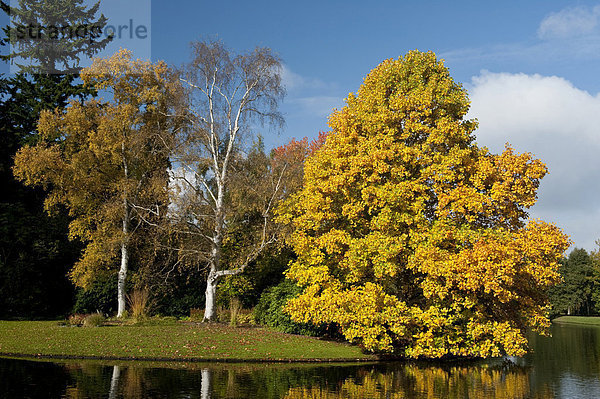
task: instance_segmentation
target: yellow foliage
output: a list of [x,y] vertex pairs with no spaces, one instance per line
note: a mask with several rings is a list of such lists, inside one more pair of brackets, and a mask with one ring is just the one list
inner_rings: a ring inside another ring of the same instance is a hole
[[548,326],[546,289],[559,281],[556,263],[570,242],[557,227],[542,221],[527,221],[527,210],[535,203],[540,180],[547,172],[546,166],[528,153],[518,154],[508,145],[502,154],[497,155],[477,146],[474,140],[475,121],[464,119],[469,107],[466,91],[449,76],[449,72],[433,53],[413,51],[397,60],[386,60],[369,74],[356,94],[350,94],[346,100],[347,105],[330,116],[331,130],[323,147],[306,161],[303,190],[279,207],[280,220],[293,226],[290,241],[299,257],[291,265],[286,275],[304,288],[304,292],[288,303],[287,310],[295,321],[337,323],[348,340],[357,342],[369,350],[401,353],[414,357],[523,355],[527,349],[526,330],[543,332]]
[[131,59],[130,51],[122,50],[109,59],[94,59],[93,65],[82,70],[81,76],[86,85],[110,94],[110,100],[94,99],[82,103],[74,100],[67,108],[41,112],[38,123],[39,143],[34,146],[23,146],[15,156],[14,174],[26,184],[43,186],[48,192],[45,205],[49,212],[57,205],[66,206],[72,219],[69,234],[71,239],[79,239],[87,245],[81,257],[69,274],[76,284],[86,287],[93,281],[96,275],[116,265],[115,259],[123,240],[133,240],[132,234],[125,236],[122,225],[134,221],[131,203],[146,207],[165,200],[167,179],[169,129],[171,123],[167,112],[177,93],[178,81],[163,62],[152,63]]

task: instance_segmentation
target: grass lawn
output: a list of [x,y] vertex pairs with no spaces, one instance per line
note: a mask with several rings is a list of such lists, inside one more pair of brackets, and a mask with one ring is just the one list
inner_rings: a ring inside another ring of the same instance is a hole
[[555,323],[581,324],[590,325],[600,326],[600,317],[582,316],[562,316],[551,320]]
[[13,354],[37,356],[105,358],[111,359],[200,360],[261,360],[270,361],[293,360],[376,360],[375,356],[363,354],[360,348],[346,344],[322,340],[317,338],[285,334],[264,328],[252,327],[233,327],[217,324],[196,324],[173,322],[166,325],[123,325],[96,327],[79,327],[59,326],[57,321],[0,321],[0,354]]

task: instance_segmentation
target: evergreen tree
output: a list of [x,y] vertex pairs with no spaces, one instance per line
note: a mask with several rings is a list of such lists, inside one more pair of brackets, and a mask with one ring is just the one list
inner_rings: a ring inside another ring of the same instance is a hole
[[600,314],[600,240],[596,240],[597,249],[589,253],[590,263],[591,261],[592,274],[589,279],[589,283],[591,291],[591,304],[593,307],[593,314]]
[[66,277],[68,268],[78,257],[78,246],[68,241],[65,233],[68,222],[65,215],[59,213],[52,217],[47,216],[43,210],[43,190],[27,188],[13,178],[11,169],[14,155],[23,143],[35,140],[35,125],[40,110],[51,105],[59,106],[64,104],[69,95],[67,90],[59,91],[54,89],[53,84],[39,76],[29,80],[22,73],[11,79],[2,80],[0,110],[0,183],[3,188],[0,193],[0,277],[0,317],[14,317],[51,316],[65,312],[70,306],[72,299],[72,288]]
[[[6,61],[16,57],[27,58],[30,65],[44,66],[53,65],[46,71],[61,72],[56,74],[36,73],[25,70],[11,77],[1,76],[0,81],[0,183],[3,188],[0,193],[0,317],[15,317],[54,316],[68,311],[72,304],[73,288],[66,275],[80,253],[79,245],[68,241],[67,234],[68,219],[65,212],[58,212],[49,217],[43,209],[44,189],[26,187],[14,179],[11,169],[14,156],[20,147],[26,143],[33,144],[38,140],[36,124],[42,110],[66,107],[70,98],[84,99],[94,93],[77,82],[78,75],[65,73],[74,71],[77,61],[75,49],[82,49],[80,53],[89,55],[90,51],[85,50],[85,44],[79,42],[69,47],[74,51],[68,52],[69,68],[59,71],[57,67],[59,58],[49,61],[56,52],[43,47],[7,54],[5,50],[0,58]],[[55,21],[64,25],[75,24],[85,17],[89,23],[105,23],[105,17],[94,18],[98,8],[97,4],[86,10],[78,0],[57,2],[49,1],[19,1],[20,9],[11,8],[4,2],[0,2],[0,8],[12,17],[19,14],[33,16],[37,13],[40,18],[38,22],[43,23],[42,17],[52,14]],[[10,42],[10,26],[3,29],[5,36],[0,42],[5,48]],[[68,40],[63,38],[63,45],[69,46]],[[60,4],[60,13],[55,11]],[[105,46],[107,42],[103,41],[100,46]],[[68,10],[78,10],[74,14]],[[13,21],[20,21],[17,16]],[[98,44],[91,47],[98,49]]]
[[102,50],[113,37],[102,38],[102,30],[106,25],[107,19],[103,14],[96,18],[100,4],[100,0],[88,8],[82,0],[46,0],[42,1],[26,0],[18,0],[18,7],[11,7],[2,0],[0,6],[10,17],[11,24],[3,29],[6,37],[4,41],[11,44],[11,52],[7,55],[3,55],[2,59],[16,62],[22,60],[27,64],[17,64],[23,72],[53,74],[78,74],[80,68],[79,63],[82,55],[90,58]]
[[590,315],[594,310],[594,305],[593,296],[595,289],[595,274],[592,259],[585,249],[574,248],[567,258],[563,258],[560,265],[559,272],[563,280],[560,284],[550,289],[549,293],[552,306],[552,313],[556,315],[563,314],[572,315],[576,314],[583,315]]

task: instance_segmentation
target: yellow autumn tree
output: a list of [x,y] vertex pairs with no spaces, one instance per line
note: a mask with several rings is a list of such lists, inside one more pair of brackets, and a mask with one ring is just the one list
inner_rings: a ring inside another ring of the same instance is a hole
[[290,265],[287,276],[303,288],[303,293],[288,303],[286,310],[296,322],[338,323],[345,337],[369,350],[399,353],[411,357],[419,357],[523,355],[527,349],[526,331],[546,332],[548,326],[546,289],[559,281],[557,263],[570,241],[556,226],[528,218],[527,209],[535,203],[540,179],[548,172],[545,165],[528,153],[518,154],[509,145],[501,155],[494,155],[474,142],[475,121],[464,119],[470,105],[465,89],[451,78],[447,67],[431,52],[412,51],[396,60],[388,59],[370,72],[356,94],[348,94],[344,108],[333,113],[328,121],[332,130],[322,148],[306,161],[303,189],[279,207],[280,220],[294,227],[290,240],[299,258]]
[[160,217],[159,208],[167,203],[167,194],[170,145],[179,118],[173,117],[172,107],[181,98],[178,78],[164,62],[151,63],[147,61],[132,59],[131,51],[121,50],[108,59],[95,59],[91,66],[81,71],[81,78],[87,86],[104,94],[108,99],[97,98],[82,103],[73,100],[67,108],[41,112],[38,123],[39,143],[21,148],[15,156],[14,174],[27,185],[47,187],[48,193],[44,204],[49,211],[56,206],[66,206],[72,219],[69,228],[70,239],[78,239],[86,244],[83,254],[71,271],[70,276],[77,285],[86,289],[100,273],[114,272],[120,255],[116,293],[119,316],[123,315],[126,304],[126,279],[132,254],[147,239],[148,231],[144,226]]

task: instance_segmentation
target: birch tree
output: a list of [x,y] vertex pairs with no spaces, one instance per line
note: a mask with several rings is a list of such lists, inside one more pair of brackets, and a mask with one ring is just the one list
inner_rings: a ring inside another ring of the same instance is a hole
[[[215,294],[218,281],[225,276],[239,274],[274,240],[270,216],[280,190],[282,175],[276,171],[249,173],[243,150],[258,124],[282,125],[283,120],[278,110],[278,105],[284,94],[280,76],[281,61],[267,48],[259,48],[243,54],[233,54],[220,42],[194,42],[192,62],[186,66],[182,81],[189,91],[187,112],[189,116],[190,127],[185,134],[179,136],[178,147],[174,157],[173,181],[175,190],[171,211],[182,239],[180,258],[188,258],[200,263],[207,271],[205,321],[212,321],[215,316]],[[229,229],[236,215],[244,214],[239,210],[252,201],[260,211],[260,227],[252,239],[240,246],[237,256],[226,264],[223,260],[223,248],[229,238]],[[234,190],[245,185],[244,201],[233,201]]]
[[83,255],[70,272],[70,277],[79,286],[88,287],[99,273],[114,268],[116,258],[120,256],[117,291],[118,303],[118,317],[122,317],[126,304],[125,287],[130,258],[137,241],[142,241],[142,221],[158,217],[156,209],[166,202],[169,160],[169,134],[174,128],[169,110],[179,83],[165,63],[159,62],[155,64],[131,59],[131,52],[122,50],[109,59],[96,59],[91,67],[83,70],[81,76],[85,84],[111,95],[110,100],[91,100],[84,103],[73,102],[64,110],[42,111],[38,125],[41,141],[34,146],[25,146],[16,154],[14,171],[17,178],[29,185],[40,185],[47,188],[46,209],[50,211],[57,206],[66,206],[72,219],[69,228],[70,237],[87,243]]

